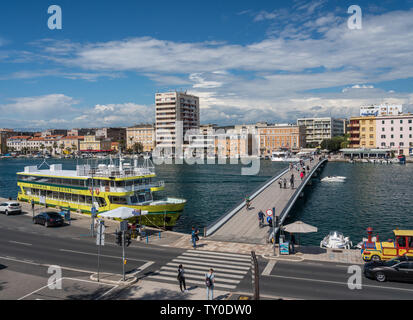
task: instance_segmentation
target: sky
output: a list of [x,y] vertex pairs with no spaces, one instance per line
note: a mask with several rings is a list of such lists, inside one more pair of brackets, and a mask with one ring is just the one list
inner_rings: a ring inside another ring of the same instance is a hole
[[[2,0],[0,4],[0,127],[28,130],[63,128],[116,126],[131,126],[138,123],[154,122],[155,115],[154,98],[156,92],[182,90],[200,97],[201,123],[214,123],[219,125],[246,124],[262,121],[273,123],[295,123],[297,118],[320,116],[347,117],[358,115],[360,105],[379,103],[402,103],[405,111],[413,111],[413,0],[381,1],[342,0],[288,1],[211,0],[205,1],[57,0]],[[52,5],[59,5],[62,11],[62,30],[49,30],[48,21],[51,16],[47,9]],[[362,11],[361,29],[349,28],[348,21],[352,14],[347,11],[351,5],[358,5]]]

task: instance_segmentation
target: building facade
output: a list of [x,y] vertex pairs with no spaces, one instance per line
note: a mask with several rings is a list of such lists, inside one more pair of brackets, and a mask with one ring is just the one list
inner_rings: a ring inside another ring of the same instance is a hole
[[259,146],[261,155],[270,155],[274,152],[282,149],[294,151],[294,152],[298,151],[306,146],[306,128],[301,125],[297,125],[281,124],[279,125],[272,125],[262,126],[257,128],[259,136]]
[[376,118],[376,133],[377,141],[376,143],[378,148],[390,148],[398,154],[408,155],[412,153],[413,143],[413,114],[403,114],[405,115],[384,116]]
[[143,152],[152,152],[155,146],[155,126],[152,124],[140,124],[142,125],[137,125],[126,129],[126,137],[127,149],[133,149],[133,146],[137,143],[142,144],[143,148]]
[[96,129],[95,134],[96,137],[101,137],[105,139],[109,139],[113,142],[120,142],[122,141],[126,143],[126,128],[98,128],[100,129]]
[[155,97],[156,111],[156,125],[155,138],[156,146],[169,147],[175,154],[175,149],[183,145],[185,136],[188,130],[196,130],[200,128],[199,107],[199,98],[195,96],[186,94],[186,92],[169,92],[165,93],[157,93]]
[[342,119],[337,119],[329,117],[323,118],[302,118],[297,120],[297,126],[305,126],[306,134],[306,144],[321,144],[322,141],[326,139],[330,139],[336,136],[340,136],[344,135],[345,129],[344,131],[345,125]]
[[382,105],[378,105],[362,106],[360,108],[360,115],[361,117],[370,116],[378,116],[395,115],[399,115],[403,113],[402,105],[401,105],[380,104]]
[[111,152],[112,150],[112,144],[111,146],[112,141],[101,136],[98,137],[93,135],[88,135],[90,136],[84,136],[84,140],[80,142],[80,152]]

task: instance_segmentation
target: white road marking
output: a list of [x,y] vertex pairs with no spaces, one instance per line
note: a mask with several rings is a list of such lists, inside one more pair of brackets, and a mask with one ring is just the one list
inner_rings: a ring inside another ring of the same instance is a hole
[[[74,253],[86,255],[98,256],[99,255],[95,253],[91,253],[78,251],[63,249],[59,249],[59,251]],[[105,255],[101,254],[100,253],[100,257],[104,257],[117,259],[122,260],[122,257],[118,256]],[[132,258],[127,258],[127,260],[136,261],[147,262],[147,260],[138,259]]]
[[155,263],[154,261],[150,261],[146,263],[138,268],[139,269],[131,274],[134,275],[135,275],[141,272]]
[[[245,276],[246,272],[243,272],[243,275],[233,275],[235,274],[216,272],[218,268],[214,268],[214,274],[218,277],[223,277],[239,279],[243,279]],[[206,272],[204,267],[202,270],[195,270],[191,268],[193,267],[185,267],[185,270],[186,274],[200,274],[205,275]],[[164,270],[175,271],[175,274],[177,274],[177,268],[175,267],[163,266],[162,265],[161,270]],[[229,272],[228,269],[227,272]]]
[[32,244],[28,243],[14,241],[11,241],[11,240],[7,242],[17,244],[28,246],[32,246]]
[[[240,274],[244,275],[248,272],[247,269],[242,270],[226,269],[227,268],[214,267],[214,271],[230,272],[233,274]],[[197,265],[191,264],[190,266],[186,265],[185,266],[185,270],[190,269],[199,269],[205,271],[205,266],[203,265]],[[169,262],[168,264],[167,262],[167,266],[173,266],[175,271],[176,269],[177,271],[178,265],[175,263]]]
[[[330,280],[312,279],[304,278],[285,276],[273,275],[269,275],[270,277],[281,278],[306,281],[315,282],[327,283],[343,285],[347,286],[348,284],[347,282],[329,281]],[[408,291],[413,292],[413,289],[409,289],[396,287],[378,286],[374,285],[362,284],[362,287],[367,287],[383,289],[395,290]]]
[[267,276],[270,275],[274,267],[277,262],[276,260],[272,260],[270,261],[269,261],[267,265],[263,271],[262,274],[263,276]]
[[213,259],[228,260],[232,262],[241,262],[250,263],[250,259],[241,258],[237,257],[229,257],[210,255],[205,255],[201,253],[197,252],[198,253],[186,252],[182,254],[183,256],[194,257],[201,257],[211,259]]
[[219,263],[211,262],[204,262],[191,260],[187,259],[178,258],[171,261],[176,262],[179,264],[201,265],[203,265],[209,267],[207,268],[214,267],[225,267],[231,269],[245,270],[249,270],[250,268],[251,267],[243,266],[235,266],[231,265],[225,266]]
[[209,251],[195,250],[188,250],[187,252],[195,253],[199,253],[213,255],[217,255],[237,257],[243,258],[247,260],[250,260],[250,258],[248,255],[236,254],[232,253],[214,252]]
[[[154,275],[150,277],[150,280],[154,279],[165,280],[171,281],[171,277],[169,277],[158,275]],[[185,283],[194,284],[200,285],[204,287],[205,287],[205,282],[203,281],[197,281],[189,279],[185,281],[187,282]],[[214,287],[218,287],[230,289],[234,289],[237,287],[233,285],[221,284],[216,283]]]
[[251,264],[250,262],[243,262],[233,261],[219,260],[214,257],[205,257],[197,258],[181,255],[183,256],[177,257],[188,260],[194,259],[193,260],[204,262],[203,261],[207,262],[212,261],[218,263],[226,264],[226,265],[230,264],[231,266],[234,265],[242,266],[250,268]]

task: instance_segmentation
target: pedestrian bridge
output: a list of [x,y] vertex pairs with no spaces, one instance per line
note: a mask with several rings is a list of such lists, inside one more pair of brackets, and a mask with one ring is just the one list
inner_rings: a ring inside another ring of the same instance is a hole
[[[279,232],[268,225],[266,221],[263,228],[259,228],[258,217],[258,213],[261,209],[264,213],[269,209],[275,208],[275,215],[279,217],[280,225],[282,224],[306,185],[310,182],[313,176],[317,176],[321,169],[327,161],[327,159],[321,158],[316,158],[311,162],[307,159],[304,164],[310,167],[302,181],[299,175],[300,171],[287,168],[280,173],[269,180],[250,196],[250,209],[246,209],[246,201],[244,200],[217,220],[208,226],[205,230],[205,235],[209,240],[245,243],[264,244],[268,242],[274,232]],[[280,188],[278,181],[286,179],[288,183],[287,188]],[[294,174],[294,184],[295,188],[291,189],[289,185],[291,174]]]

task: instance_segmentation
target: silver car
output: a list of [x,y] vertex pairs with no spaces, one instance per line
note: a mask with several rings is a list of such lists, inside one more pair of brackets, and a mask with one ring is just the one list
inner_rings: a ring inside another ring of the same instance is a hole
[[7,215],[12,214],[21,213],[22,209],[20,204],[16,202],[3,202],[5,203],[0,203],[0,213],[4,213]]

